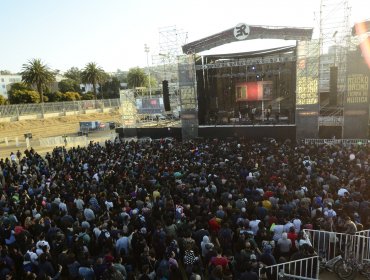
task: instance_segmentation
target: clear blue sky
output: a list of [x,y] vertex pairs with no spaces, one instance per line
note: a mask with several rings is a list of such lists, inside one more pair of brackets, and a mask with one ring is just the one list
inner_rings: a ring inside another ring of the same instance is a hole
[[[22,64],[33,58],[41,58],[50,68],[64,71],[74,66],[82,69],[87,62],[97,62],[105,71],[114,71],[118,69],[127,70],[132,67],[138,66],[142,67],[146,66],[146,56],[143,45],[147,43],[150,47],[150,54],[158,53],[159,45],[159,28],[174,26],[188,32],[188,42],[219,32],[232,27],[241,22],[254,25],[266,25],[310,27],[314,25],[314,11],[318,17],[320,5],[320,0],[265,0],[261,1],[241,0],[220,1],[216,0],[189,0],[183,1],[171,0],[60,0],[2,0],[0,7],[0,69],[6,69],[15,72],[21,71]],[[352,8],[353,20],[362,20],[370,17],[370,0],[348,0]],[[247,41],[249,45],[245,48],[254,48],[261,49],[270,47],[266,41],[258,40],[259,42]],[[240,45],[234,49],[240,51]],[[232,44],[230,52],[236,44]]]

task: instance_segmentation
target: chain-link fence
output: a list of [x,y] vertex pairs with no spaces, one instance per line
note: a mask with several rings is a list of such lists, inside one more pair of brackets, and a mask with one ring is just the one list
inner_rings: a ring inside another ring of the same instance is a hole
[[48,103],[28,104],[6,105],[0,105],[0,117],[16,117],[28,115],[38,114],[43,112],[45,114],[49,113],[53,113],[73,111],[80,111],[94,109],[115,108],[120,106],[120,99],[105,99],[101,100],[86,100],[76,101],[58,102]]

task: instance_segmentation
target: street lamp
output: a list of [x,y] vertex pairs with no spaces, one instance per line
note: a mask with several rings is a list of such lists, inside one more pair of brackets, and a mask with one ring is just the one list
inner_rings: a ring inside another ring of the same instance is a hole
[[150,50],[148,45],[146,44],[144,44],[144,51],[146,52],[147,58],[147,67],[148,71],[149,83],[149,93],[151,99],[151,78],[150,73],[149,62],[148,58],[149,52]]

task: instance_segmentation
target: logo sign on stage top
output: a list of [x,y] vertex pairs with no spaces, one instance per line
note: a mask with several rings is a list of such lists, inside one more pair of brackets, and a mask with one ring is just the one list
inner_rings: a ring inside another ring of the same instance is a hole
[[238,40],[246,40],[250,32],[250,29],[248,25],[244,23],[238,23],[234,29],[234,37]]

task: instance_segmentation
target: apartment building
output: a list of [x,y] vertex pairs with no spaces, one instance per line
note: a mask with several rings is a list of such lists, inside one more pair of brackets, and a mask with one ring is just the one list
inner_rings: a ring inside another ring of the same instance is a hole
[[21,82],[23,76],[15,74],[11,74],[9,75],[0,75],[0,95],[1,95],[7,98],[7,93],[10,88],[11,84]]

